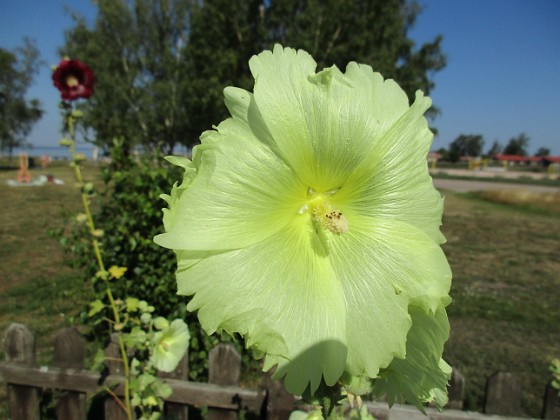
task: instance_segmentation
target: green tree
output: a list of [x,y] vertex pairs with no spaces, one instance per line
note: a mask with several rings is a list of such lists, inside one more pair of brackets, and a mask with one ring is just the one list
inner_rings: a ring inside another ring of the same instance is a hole
[[516,137],[511,138],[504,149],[503,154],[513,155],[528,156],[527,150],[529,143],[530,139],[525,133],[521,133]]
[[550,154],[550,149],[545,147],[540,147],[537,151],[535,155],[535,156],[544,157],[549,156]]
[[12,154],[14,148],[25,145],[26,138],[35,123],[41,118],[42,113],[38,99],[26,100],[25,95],[41,63],[36,46],[29,39],[24,39],[24,46],[11,51],[0,48],[0,150]]
[[248,64],[250,57],[260,52],[268,45],[265,24],[265,9],[260,0],[208,0],[193,6],[192,12],[192,28],[186,53],[187,59],[187,74],[190,89],[188,99],[185,101],[191,115],[195,116],[190,127],[189,137],[196,139],[204,131],[217,124],[228,115],[223,100],[223,90],[225,86],[236,86],[251,90],[253,81]]
[[196,140],[185,138],[191,119],[185,104],[187,81],[185,77],[185,59],[184,54],[190,28],[190,3],[179,0],[135,0],[130,2],[123,0],[99,0],[97,17],[91,29],[84,19],[74,14],[76,26],[65,33],[65,46],[60,50],[61,54],[85,61],[93,70],[96,77],[95,95],[84,106],[87,110],[83,125],[94,130],[96,144],[109,148],[115,137],[124,139],[125,154],[139,144],[149,151],[157,150],[168,154],[176,144],[191,144]]
[[433,74],[444,67],[446,60],[441,51],[441,37],[418,47],[408,36],[421,10],[417,3],[404,0],[270,0],[207,0],[203,2],[174,0],[151,1],[147,0],[99,0],[95,25],[89,29],[84,19],[76,18],[76,26],[66,33],[66,45],[60,52],[88,62],[97,75],[96,93],[86,106],[90,107],[85,125],[95,130],[98,144],[109,147],[114,136],[125,138],[127,149],[139,143],[150,150],[163,149],[169,150],[176,144],[194,145],[201,133],[221,121],[226,115],[222,93],[224,86],[233,85],[251,89],[252,81],[247,63],[251,56],[278,43],[310,52],[317,61],[319,69],[335,64],[343,70],[350,60],[368,64],[388,78],[396,79],[412,100],[418,88],[429,94],[434,86]]
[[[413,101],[416,90],[421,89],[428,95],[434,86],[432,75],[445,66],[446,60],[441,50],[441,36],[418,48],[408,35],[420,11],[418,3],[401,0],[297,0],[247,1],[207,0],[196,7],[193,13],[192,30],[188,48],[189,66],[189,77],[194,91],[191,99],[192,113],[199,116],[202,125],[194,130],[199,132],[220,121],[225,115],[222,96],[222,88],[228,84],[251,89],[252,83],[247,64],[249,57],[271,47],[276,43],[308,51],[318,63],[318,70],[335,64],[343,71],[349,61],[355,61],[368,64],[388,78],[396,79]],[[438,112],[434,107],[430,112],[434,115]]]
[[433,41],[416,48],[415,42],[409,38],[409,32],[414,25],[421,9],[417,2],[401,0],[311,0],[304,2],[297,0],[280,0],[271,2],[267,13],[267,28],[271,38],[269,43],[279,42],[285,45],[305,49],[317,60],[319,69],[334,64],[343,70],[350,60],[368,64],[388,78],[395,79],[413,101],[415,91],[421,89],[428,95],[435,85],[432,78],[433,72],[440,70],[446,65],[446,59],[441,50],[442,36],[437,36]]
[[484,143],[483,137],[480,135],[460,135],[450,144],[449,148],[449,152],[450,160],[454,161],[458,161],[460,157],[466,156],[473,157],[479,156],[481,154]]
[[501,153],[502,149],[502,145],[496,140],[495,140],[490,148],[487,153],[487,155],[491,157],[497,154]]

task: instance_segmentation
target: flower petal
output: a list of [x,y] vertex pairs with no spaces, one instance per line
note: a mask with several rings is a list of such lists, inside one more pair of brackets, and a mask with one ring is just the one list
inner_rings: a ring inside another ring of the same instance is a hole
[[279,230],[297,213],[307,194],[307,187],[301,184],[290,168],[283,163],[268,147],[257,140],[242,122],[229,118],[219,125],[216,131],[206,132],[202,139],[202,144],[196,148],[196,156],[193,164],[196,176],[193,175],[193,167],[187,165],[184,182],[170,197],[165,197],[170,205],[164,220],[167,232],[154,238],[159,245],[177,250],[210,251],[241,248],[261,241]]
[[354,211],[367,217],[401,220],[422,230],[438,243],[446,241],[440,231],[443,200],[433,185],[428,171],[426,158],[433,136],[422,113],[432,104],[430,100],[417,93],[416,101],[409,110],[405,113],[380,137],[375,141],[374,145],[360,166],[359,165],[336,196],[336,200],[349,203]]
[[[406,223],[397,220],[364,218],[347,210],[346,215],[349,221],[350,229],[345,235],[331,235],[331,258],[342,283],[347,284],[343,276],[348,276],[347,271],[360,271],[360,277],[372,283],[370,287],[387,289],[393,294],[406,297],[406,306],[411,303],[433,312],[443,303],[450,303],[449,293],[452,275],[448,262],[440,246],[420,230]],[[379,297],[375,297],[375,301],[365,302],[362,307],[367,307],[378,301],[384,301]],[[386,307],[386,313],[393,317],[393,309]],[[365,284],[360,290],[367,288]],[[407,312],[407,306],[403,310]],[[377,333],[375,329],[369,328]]]
[[285,385],[290,392],[300,395],[309,383],[314,391],[323,377],[328,384],[334,384],[343,373],[346,360],[346,333],[344,297],[340,286],[320,245],[312,228],[309,214],[296,216],[294,221],[263,241],[246,248],[209,256],[177,273],[178,294],[194,295],[187,308],[191,311],[198,310],[198,317],[204,330],[210,334],[218,330],[224,330],[230,334],[238,333],[244,336],[248,347],[267,353],[268,364],[280,363],[277,376],[286,376]]
[[348,355],[347,370],[351,375],[365,375],[375,378],[379,369],[388,366],[394,357],[404,357],[406,337],[411,324],[407,306],[412,302],[428,311],[435,311],[443,302],[448,303],[451,274],[449,266],[440,247],[423,232],[400,221],[364,218],[346,211],[350,228],[344,235],[330,235],[329,248],[329,259],[344,291],[346,306]]
[[302,181],[317,191],[326,191],[340,187],[372,147],[372,139],[380,135],[408,109],[408,101],[404,92],[392,81],[386,81],[367,66],[360,66],[354,63],[348,66],[347,73],[343,74],[334,66],[315,74],[316,63],[307,53],[277,46],[273,52],[266,51],[250,59],[250,66],[255,79],[254,98],[259,111],[270,133],[269,145],[295,170]]
[[386,394],[390,405],[396,402],[402,403],[407,402],[415,405],[424,412],[423,403],[434,400],[441,408],[446,402],[447,385],[451,372],[449,366],[441,358],[443,346],[449,335],[449,324],[444,307],[440,306],[434,314],[428,314],[422,308],[411,306],[410,311],[413,322],[412,326],[407,337],[406,354],[406,359],[395,359],[386,370],[381,373],[380,378],[375,381],[373,392],[377,397]]

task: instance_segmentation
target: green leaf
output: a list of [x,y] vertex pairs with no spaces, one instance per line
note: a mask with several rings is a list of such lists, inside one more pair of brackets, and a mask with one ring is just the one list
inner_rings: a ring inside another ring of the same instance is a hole
[[144,391],[145,390],[152,384],[156,381],[156,377],[154,375],[147,373],[143,373],[138,376],[139,386],[140,391]]
[[103,366],[105,362],[106,358],[105,354],[103,350],[104,349],[98,349],[95,354],[92,364],[91,369],[95,371],[100,371]]
[[157,380],[154,385],[154,391],[156,395],[160,398],[165,399],[171,396],[173,391],[172,390],[171,386],[164,382],[160,380]]
[[147,334],[140,326],[136,326],[131,329],[130,333],[124,334],[124,339],[125,343],[128,348],[136,348],[145,344],[147,340]]
[[128,312],[134,312],[138,311],[139,307],[139,303],[140,303],[139,299],[131,297],[127,297],[125,300],[127,313]]
[[91,317],[103,310],[105,306],[101,300],[97,299],[89,304],[90,308],[89,312],[88,313],[88,317]]

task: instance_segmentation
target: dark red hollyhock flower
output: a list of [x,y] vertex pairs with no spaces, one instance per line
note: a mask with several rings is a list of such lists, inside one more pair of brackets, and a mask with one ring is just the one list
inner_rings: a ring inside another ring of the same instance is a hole
[[70,101],[82,98],[88,98],[92,96],[93,92],[93,87],[95,79],[93,72],[87,65],[77,60],[70,60],[66,59],[61,61],[52,76],[55,87],[61,92],[62,99]]

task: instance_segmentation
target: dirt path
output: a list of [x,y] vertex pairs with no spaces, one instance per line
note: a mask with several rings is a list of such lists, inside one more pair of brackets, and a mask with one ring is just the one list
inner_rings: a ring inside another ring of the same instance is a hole
[[542,186],[534,185],[516,184],[470,180],[437,179],[433,179],[436,188],[458,192],[464,192],[488,190],[527,190],[535,192],[539,192],[560,193],[560,188],[556,187]]

